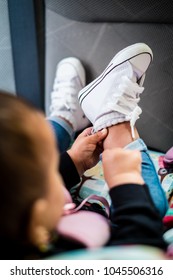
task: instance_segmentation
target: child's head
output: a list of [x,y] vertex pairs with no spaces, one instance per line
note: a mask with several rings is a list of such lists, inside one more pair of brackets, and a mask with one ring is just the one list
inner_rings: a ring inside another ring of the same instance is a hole
[[23,243],[31,243],[38,246],[47,242],[48,236],[48,232],[54,228],[62,213],[64,201],[61,178],[58,172],[58,166],[59,156],[57,153],[55,139],[52,130],[44,118],[43,114],[12,95],[0,92],[0,195],[1,199],[0,208],[0,241]]

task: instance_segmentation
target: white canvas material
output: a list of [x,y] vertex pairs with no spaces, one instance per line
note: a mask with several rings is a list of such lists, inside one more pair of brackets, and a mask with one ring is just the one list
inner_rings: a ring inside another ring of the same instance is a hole
[[145,43],[137,43],[126,48],[119,52],[112,60],[100,76],[80,91],[78,98],[79,98],[79,102],[86,116],[92,123],[94,127],[94,132],[113,125],[126,121],[130,121],[132,132],[132,136],[134,139],[134,127],[135,123],[142,111],[140,107],[137,105],[140,99],[140,95],[144,89],[142,86],[145,78],[145,73],[153,57],[152,51]]
[[50,116],[56,116],[61,117],[68,121],[72,124],[74,131],[77,131],[85,128],[89,123],[88,119],[85,116],[79,104],[78,98],[78,94],[81,89],[85,86],[85,72],[84,68],[81,63],[77,58],[73,57],[62,59],[57,66],[57,68],[53,88],[51,95]]

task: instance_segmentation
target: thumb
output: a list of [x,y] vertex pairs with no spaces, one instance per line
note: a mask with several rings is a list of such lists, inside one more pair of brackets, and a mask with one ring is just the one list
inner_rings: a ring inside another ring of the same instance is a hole
[[89,136],[90,142],[93,142],[91,143],[96,144],[101,141],[105,138],[106,138],[108,132],[106,128],[102,129],[102,130],[97,132],[94,134]]

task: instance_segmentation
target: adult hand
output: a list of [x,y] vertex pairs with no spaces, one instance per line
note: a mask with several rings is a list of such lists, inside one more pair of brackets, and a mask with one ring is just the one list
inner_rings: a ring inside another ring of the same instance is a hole
[[91,134],[92,128],[93,127],[88,127],[90,128],[85,129],[76,139],[74,143],[71,148],[67,152],[73,161],[77,169],[80,176],[88,169],[92,168],[94,166],[98,163],[100,154],[103,150],[102,145],[102,140],[106,139],[107,133],[107,129],[104,129],[94,134]]

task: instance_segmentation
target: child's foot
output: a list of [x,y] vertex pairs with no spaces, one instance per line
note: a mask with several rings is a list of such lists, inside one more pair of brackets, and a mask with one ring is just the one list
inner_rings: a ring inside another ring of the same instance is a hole
[[130,121],[133,139],[134,137],[134,125],[142,111],[140,107],[137,105],[140,99],[140,95],[144,89],[142,86],[145,78],[145,73],[153,57],[152,51],[145,43],[137,43],[126,48],[119,52],[111,61],[107,67],[100,76],[80,91],[78,98],[79,98],[79,102],[84,112],[88,118],[94,125],[94,132],[113,125],[126,121]]
[[78,59],[73,57],[69,57],[62,60],[58,63],[52,92],[51,95],[50,116],[56,116],[66,120],[73,127],[74,131],[78,131],[88,126],[89,122],[81,108],[79,104],[78,98],[78,94],[81,89],[85,86],[85,71],[81,63]]

